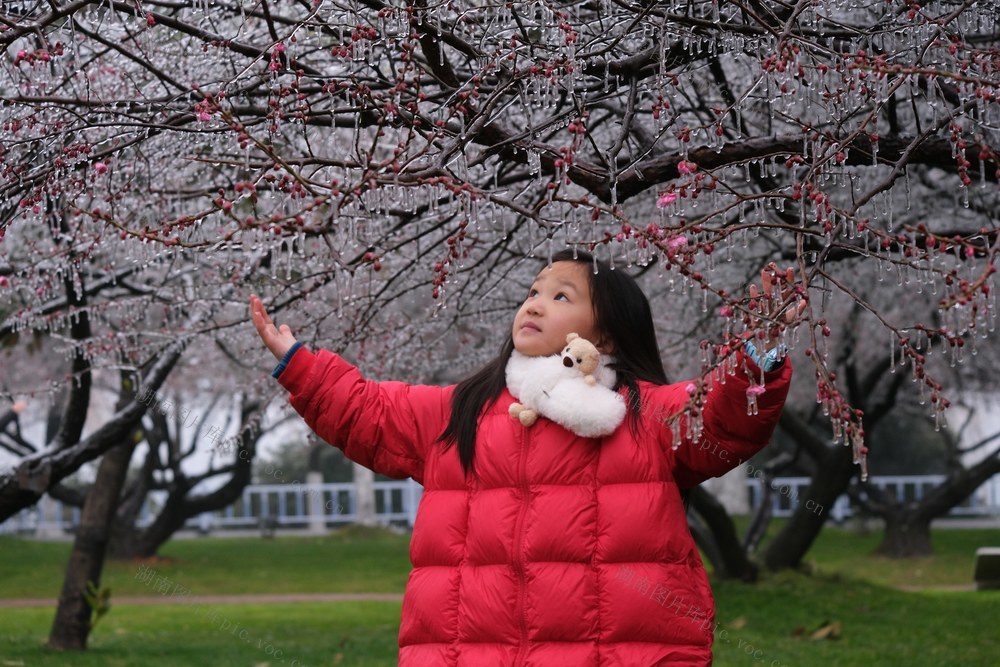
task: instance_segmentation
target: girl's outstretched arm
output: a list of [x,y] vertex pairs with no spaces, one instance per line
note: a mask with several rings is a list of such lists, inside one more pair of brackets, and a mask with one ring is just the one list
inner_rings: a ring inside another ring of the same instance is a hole
[[263,323],[264,332],[258,324],[258,331],[273,354],[288,365],[277,376],[279,383],[290,392],[289,402],[319,437],[342,450],[349,459],[386,476],[399,479],[411,477],[422,483],[424,462],[429,448],[444,430],[450,409],[450,388],[407,384],[399,382],[377,382],[365,379],[358,369],[338,355],[326,350],[311,351],[298,344],[288,360],[283,357],[297,344],[286,324],[276,328],[267,316],[262,304],[254,298],[250,306],[260,310],[254,314],[254,324]]
[[[749,289],[751,304],[758,316],[752,322],[752,328],[761,331],[761,335],[752,337],[745,350],[737,351],[735,375],[726,373],[723,384],[720,368],[702,380],[702,387],[710,387],[702,408],[700,433],[695,437],[688,436],[688,416],[679,417],[680,429],[663,428],[659,430],[664,447],[672,452],[675,463],[675,479],[682,488],[696,485],[708,478],[722,475],[744,462],[768,444],[779,419],[789,388],[792,371],[790,361],[781,354],[767,354],[778,349],[781,330],[794,325],[801,319],[807,304],[800,294],[796,296],[791,269],[780,273],[772,262],[761,271],[761,290],[753,283]],[[652,399],[664,415],[674,415],[683,409],[687,401],[687,382],[654,388]],[[759,363],[765,363],[763,374]]]
[[[689,416],[680,414],[689,397],[685,388],[688,382],[653,388],[651,399],[661,406],[664,423],[659,431],[661,445],[674,462],[674,479],[681,488],[696,486],[709,478],[725,474],[767,446],[778,423],[792,376],[792,367],[787,359],[776,369],[764,374],[763,392],[754,395],[756,414],[748,414],[748,391],[757,391],[760,372],[752,360],[740,352],[737,357],[736,375],[727,375],[723,385],[714,373],[704,379],[711,387],[702,406],[700,434],[695,439],[687,436]],[[680,438],[675,440],[677,430],[667,425],[678,418]]]

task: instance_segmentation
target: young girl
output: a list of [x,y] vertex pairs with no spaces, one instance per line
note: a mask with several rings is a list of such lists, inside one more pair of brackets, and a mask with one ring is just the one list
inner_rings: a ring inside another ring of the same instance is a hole
[[[251,297],[252,320],[265,344],[280,361],[273,374],[290,393],[290,403],[318,435],[358,463],[393,478],[412,477],[425,487],[412,533],[410,573],[403,602],[399,641],[400,666],[710,666],[715,609],[705,570],[688,528],[680,492],[747,460],[768,443],[787,394],[791,365],[748,344],[738,354],[737,370],[709,390],[702,409],[703,428],[697,441],[674,442],[669,417],[682,411],[689,398],[689,383],[667,384],[647,298],[629,275],[601,264],[594,273],[592,256],[565,252],[540,271],[515,316],[511,332],[496,360],[454,387],[366,381],[356,368],[334,353],[304,349],[285,324],[276,329],[256,295]],[[514,349],[526,356],[552,355],[562,349],[570,331],[588,339],[616,360],[617,386],[630,409],[627,418],[609,437],[583,439],[544,417],[528,428],[507,413],[514,399],[506,388],[505,368]],[[757,415],[748,416],[748,388],[757,399]],[[771,293],[771,266],[762,273],[765,296]]]

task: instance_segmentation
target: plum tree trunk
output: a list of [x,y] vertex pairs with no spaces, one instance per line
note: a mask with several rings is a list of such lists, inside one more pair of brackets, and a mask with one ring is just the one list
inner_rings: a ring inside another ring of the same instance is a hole
[[[701,487],[693,487],[690,494],[691,506],[703,520],[709,530],[713,544],[712,559],[717,575],[723,578],[731,578],[752,581],[757,579],[757,566],[750,560],[737,535],[734,523],[723,505],[706,490]],[[695,534],[696,542],[699,541],[699,535]],[[705,548],[703,544],[698,545]]]
[[[933,520],[947,515],[950,510],[968,498],[978,487],[1000,471],[1000,451],[996,451],[972,467],[952,471],[943,482],[928,492],[918,501],[899,503],[889,494],[876,488],[867,487],[868,497],[866,507],[885,520],[885,529],[882,541],[876,550],[879,554],[893,558],[906,558],[933,555],[930,527]],[[994,435],[983,441],[988,442],[998,436]]]
[[857,473],[857,467],[854,463],[851,447],[832,447],[827,450],[818,467],[822,472],[813,476],[812,481],[791,518],[768,546],[763,557],[767,569],[774,571],[798,567],[821,531],[836,500],[847,488],[851,478]]
[[101,461],[95,481],[85,501],[65,577],[48,643],[51,648],[63,650],[85,650],[90,632],[92,609],[85,595],[89,582],[99,588],[112,522],[131,458],[136,445],[134,441],[124,443],[107,451]]
[[885,529],[882,541],[876,550],[877,554],[894,558],[907,558],[933,555],[929,520],[918,519],[905,512],[892,512],[885,516]]
[[[160,548],[192,518],[204,513],[223,509],[237,500],[251,480],[252,466],[256,453],[256,444],[261,432],[251,419],[260,409],[259,402],[245,401],[241,406],[241,431],[235,442],[234,459],[232,463],[216,470],[213,474],[228,474],[229,478],[223,485],[207,493],[192,495],[192,491],[207,475],[188,477],[178,463],[171,466],[172,480],[167,489],[168,495],[162,508],[149,526],[141,529],[135,526],[135,520],[138,515],[138,504],[133,507],[131,512],[119,513],[119,518],[124,520],[114,532],[109,549],[110,556],[117,559],[149,558],[156,556]],[[139,504],[147,492],[147,484],[135,490],[132,500]]]

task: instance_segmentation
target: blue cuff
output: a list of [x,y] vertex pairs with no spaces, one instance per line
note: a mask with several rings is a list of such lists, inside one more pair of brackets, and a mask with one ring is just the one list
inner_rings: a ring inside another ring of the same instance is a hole
[[746,340],[744,343],[744,349],[746,353],[762,371],[767,372],[775,369],[783,363],[786,353],[786,346],[780,343],[777,347],[770,350],[761,358],[752,340]]
[[280,361],[274,369],[271,374],[273,378],[277,379],[284,370],[291,360],[296,351],[304,345],[300,342],[296,341],[289,350],[285,353]]

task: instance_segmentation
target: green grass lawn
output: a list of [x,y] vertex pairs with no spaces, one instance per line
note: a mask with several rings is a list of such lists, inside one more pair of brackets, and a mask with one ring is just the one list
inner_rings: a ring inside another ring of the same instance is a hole
[[327,666],[378,667],[395,664],[401,603],[377,602],[346,602],[255,605],[179,606],[155,606],[117,605],[93,628],[87,652],[69,656],[43,647],[53,618],[53,609],[0,609],[0,665],[32,667],[207,667],[248,666],[323,667]]
[[[996,529],[961,529],[939,528],[932,530],[932,542],[936,553],[928,557],[901,559],[891,559],[873,554],[883,538],[881,530],[874,528],[860,530],[854,523],[839,526],[829,521],[803,562],[805,571],[833,574],[854,574],[869,581],[895,587],[951,587],[972,584],[976,548],[987,546],[1000,546],[1000,532]],[[757,551],[760,555],[766,550],[768,542],[785,524],[786,519],[775,519]],[[743,536],[749,518],[735,517],[738,535]]]
[[[244,538],[173,540],[161,550],[162,561],[146,563],[161,575],[191,590],[193,594],[216,594],[342,592],[403,592],[409,568],[409,537],[385,531],[353,527],[324,538]],[[844,573],[891,586],[951,586],[971,583],[976,547],[1000,545],[1000,530],[938,530],[934,532],[935,556],[899,561],[871,555],[880,540],[880,533],[861,534],[830,525],[824,530],[805,562],[812,571],[829,574]],[[57,597],[71,544],[0,537],[0,598]],[[141,563],[109,561],[102,581],[118,596],[155,594],[135,576]]]
[[[734,582],[713,582],[719,624],[727,630],[725,637],[717,631],[715,644],[716,666],[762,665],[796,667],[870,666],[875,667],[995,667],[1000,661],[1000,636],[995,627],[1000,615],[1000,591],[970,592],[904,592],[860,580],[822,574],[810,576],[791,572],[771,576],[752,586]],[[812,631],[832,623],[840,623],[839,639],[809,639]]]
[[814,549],[807,555],[806,564],[822,572],[831,573],[850,573],[870,581],[897,587],[925,587],[967,585],[972,583],[976,548],[986,546],[1000,546],[1000,531],[985,529],[939,529],[931,532],[935,552],[933,556],[901,560],[872,555],[883,537],[879,531],[862,534],[846,529],[831,526],[824,529]]
[[[715,583],[720,628],[716,636],[715,651],[717,667],[760,665],[792,667],[832,666],[933,667],[960,665],[967,667],[994,667],[1000,654],[1000,637],[995,629],[1000,593],[906,593],[857,581],[789,573],[773,577],[753,587],[727,581]],[[82,667],[147,665],[275,667],[285,665],[364,667],[395,664],[400,604],[380,602],[208,606],[137,606],[119,602],[94,630],[87,653],[70,657],[42,648],[52,620],[53,609],[0,609],[0,664],[44,667],[71,664]],[[810,640],[807,634],[827,622],[841,623],[840,639]]]
[[[934,557],[896,562],[870,555],[880,536],[861,535],[831,526],[825,530],[808,559],[813,574],[790,573],[766,576],[756,585],[714,580],[717,607],[716,666],[767,665],[793,667],[846,665],[903,666],[997,665],[1000,654],[1000,592],[962,592],[934,590],[903,592],[892,586],[944,586],[970,583],[975,547],[1000,543],[997,530],[936,530]],[[91,648],[84,656],[64,656],[42,648],[52,620],[53,608],[0,609],[0,665],[244,665],[251,667],[290,665],[391,665],[395,662],[400,603],[376,602],[224,605],[209,607],[127,604],[127,596],[157,594],[135,577],[142,564],[110,562],[103,582],[111,587],[113,608],[92,633]],[[162,550],[163,561],[144,564],[196,595],[315,592],[402,592],[408,571],[408,537],[381,531],[353,529],[324,538],[174,540]],[[57,597],[70,545],[0,538],[0,597]],[[839,639],[810,640],[813,630],[830,623],[839,623]]]
[[[107,561],[102,581],[117,596],[156,595],[155,591],[136,577],[142,566],[155,569],[156,573],[190,590],[192,595],[229,594],[266,594],[332,592],[403,592],[409,571],[409,537],[383,530],[352,527],[327,537],[309,538],[235,538],[174,540],[164,546],[157,561],[143,562]],[[0,536],[0,598],[31,597],[58,597],[71,543],[35,542]]]

